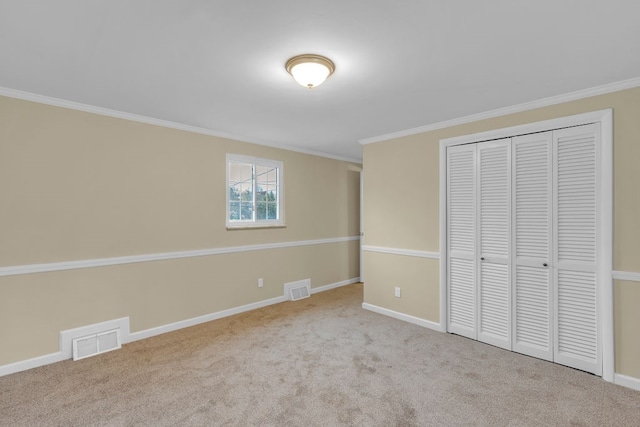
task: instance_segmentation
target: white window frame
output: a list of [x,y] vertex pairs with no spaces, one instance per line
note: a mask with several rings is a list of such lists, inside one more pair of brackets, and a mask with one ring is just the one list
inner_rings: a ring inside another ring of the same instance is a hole
[[[284,178],[283,161],[264,159],[250,156],[234,154],[226,154],[226,161],[226,225],[227,229],[265,228],[274,227],[284,227]],[[230,167],[231,163],[236,163],[249,164],[253,165],[254,174],[256,166],[260,166],[273,167],[277,169],[277,219],[273,220],[259,220],[255,218],[256,206],[255,196],[256,192],[255,185],[256,180],[254,175],[252,194],[253,192],[253,219],[249,220],[230,220]]]

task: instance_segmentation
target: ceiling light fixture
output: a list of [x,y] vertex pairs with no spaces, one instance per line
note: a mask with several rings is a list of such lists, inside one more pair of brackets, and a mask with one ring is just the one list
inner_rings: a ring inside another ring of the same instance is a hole
[[323,56],[312,54],[304,54],[289,59],[286,63],[285,68],[299,84],[310,89],[320,85],[335,71],[335,65],[331,60]]

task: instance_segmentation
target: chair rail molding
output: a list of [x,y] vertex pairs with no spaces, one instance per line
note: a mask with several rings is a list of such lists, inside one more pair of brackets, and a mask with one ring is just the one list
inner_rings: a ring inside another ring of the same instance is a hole
[[424,258],[437,259],[441,258],[439,252],[432,252],[419,250],[396,248],[378,246],[364,245],[362,247],[362,251],[390,254],[401,255]]
[[351,236],[347,237],[342,237],[312,240],[282,242],[276,243],[217,248],[193,250],[187,251],[159,253],[95,259],[79,260],[62,262],[0,267],[0,277],[36,273],[96,267],[154,261],[207,256],[264,250],[346,242],[360,240],[360,236]]

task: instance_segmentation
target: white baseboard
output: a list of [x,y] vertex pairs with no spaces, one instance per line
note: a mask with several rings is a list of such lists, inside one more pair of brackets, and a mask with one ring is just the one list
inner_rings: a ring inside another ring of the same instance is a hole
[[170,332],[207,322],[234,315],[264,307],[286,301],[283,295],[279,297],[273,298],[213,313],[153,328],[131,333],[129,337],[129,342],[135,341],[148,338]]
[[46,365],[56,363],[65,360],[69,358],[63,352],[59,351],[58,352],[45,355],[0,366],[0,377],[3,376],[31,369]]
[[632,377],[620,374],[614,374],[614,383],[625,387],[640,391],[640,378]]
[[424,319],[409,315],[384,308],[367,303],[363,303],[361,308],[384,315],[400,320],[420,326],[441,332],[445,332],[439,323],[437,323]]
[[60,331],[59,336],[59,351],[57,352],[5,365],[0,365],[0,377],[8,374],[15,373],[58,362],[72,358],[72,339],[110,329],[119,329],[122,342],[124,343],[128,342],[129,332],[129,318],[125,317],[95,324],[67,330]]
[[[129,340],[124,342],[131,342],[192,326],[230,316],[257,309],[289,300],[285,297],[281,296],[253,303],[193,318],[133,333],[129,334]],[[358,282],[359,278],[347,280],[311,289],[311,295],[320,292]]]
[[356,278],[355,278],[327,285],[314,288],[311,288],[311,294],[313,294],[317,293],[344,286],[360,282],[360,278],[358,277]]
[[[394,318],[441,332],[446,332],[440,325],[440,324],[423,319],[412,316],[387,309],[367,303],[363,303],[361,308]],[[640,391],[640,378],[632,377],[615,373],[613,382],[614,384]]]
[[[98,328],[106,324],[111,325],[114,321],[120,326],[122,343],[124,344],[166,333],[207,322],[287,301],[284,296],[273,298],[213,313],[153,328],[131,333],[129,331],[129,318],[123,318],[60,332],[59,351],[49,354],[0,366],[0,377],[38,367],[66,360],[72,357],[70,344],[71,338],[76,336],[75,331],[81,330],[85,332]],[[315,288],[311,290],[312,294],[359,282],[359,278],[355,278]]]

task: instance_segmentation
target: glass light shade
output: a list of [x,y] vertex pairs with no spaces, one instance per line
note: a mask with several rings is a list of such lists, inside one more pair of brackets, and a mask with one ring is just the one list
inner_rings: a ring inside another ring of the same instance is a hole
[[300,85],[309,88],[313,88],[323,83],[328,76],[332,74],[335,68],[334,63],[327,58],[317,55],[301,55],[290,59],[285,66],[287,70]]
[[329,69],[324,65],[317,63],[301,63],[291,68],[291,73],[295,80],[301,85],[310,88],[318,86],[324,82],[329,75]]

